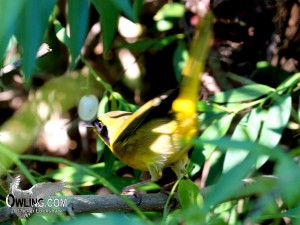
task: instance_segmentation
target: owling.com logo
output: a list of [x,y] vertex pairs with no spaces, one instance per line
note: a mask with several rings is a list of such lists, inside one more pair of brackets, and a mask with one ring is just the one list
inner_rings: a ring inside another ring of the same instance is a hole
[[19,188],[20,180],[19,176],[14,179],[10,185],[10,192],[6,198],[6,202],[7,206],[12,208],[13,212],[20,218],[28,217],[30,214],[39,212],[44,213],[59,212],[62,208],[67,207],[67,199],[59,198],[46,198],[53,195],[56,193],[61,191],[64,185],[64,182],[48,183],[38,183],[33,186],[28,190],[22,190]]

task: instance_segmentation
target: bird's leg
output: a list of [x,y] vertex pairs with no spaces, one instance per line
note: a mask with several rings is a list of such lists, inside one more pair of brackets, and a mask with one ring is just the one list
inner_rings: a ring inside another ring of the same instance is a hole
[[185,174],[186,170],[186,168],[185,168],[188,161],[188,157],[186,154],[182,159],[174,163],[171,167],[171,168],[174,172],[176,174],[177,178],[179,178],[183,175]]
[[[147,180],[134,184],[127,186],[122,190],[122,194],[127,193],[136,188],[149,183],[152,182],[158,181],[162,176],[162,169],[156,164],[150,164],[152,165],[148,165],[148,169],[150,173],[151,177],[151,179]],[[135,192],[134,190],[133,192]]]

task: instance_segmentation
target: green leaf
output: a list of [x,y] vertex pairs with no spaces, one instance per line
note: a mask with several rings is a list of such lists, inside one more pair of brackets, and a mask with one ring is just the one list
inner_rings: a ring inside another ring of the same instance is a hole
[[185,42],[179,41],[177,47],[173,56],[173,66],[176,78],[179,84],[180,83],[182,76],[181,78],[181,73],[184,66],[188,58],[188,52],[186,47],[184,43]]
[[[219,139],[225,135],[229,128],[231,124],[233,117],[234,119],[235,114],[231,113],[233,114],[228,114],[219,119],[214,122],[204,131],[200,137],[201,139],[208,140],[212,140]],[[205,144],[203,154],[204,154],[207,159],[211,153],[215,148],[216,146],[209,144]]]
[[205,101],[203,101],[199,100],[197,103],[197,111],[200,112],[211,112],[216,114],[219,113],[226,113],[229,111],[227,110],[221,109],[217,106],[220,106],[216,104],[211,104]]
[[274,89],[268,86],[260,84],[251,84],[253,85],[248,85],[238,88],[219,93],[209,98],[209,101],[214,102],[220,103],[235,102],[239,102],[253,100],[274,91]]
[[296,162],[292,159],[288,157],[284,157],[280,159],[276,165],[275,170],[275,174],[278,178],[278,183],[279,181],[280,188],[284,203],[290,207],[294,207],[295,205],[299,204],[298,200],[299,200],[300,178],[300,174],[299,165],[295,163]]
[[102,115],[107,112],[108,112],[108,107],[109,99],[107,95],[103,95],[103,96],[100,101],[99,104],[98,110],[98,114],[97,114],[98,116]]
[[156,29],[161,32],[167,31],[172,29],[174,27],[174,23],[173,21],[165,20],[160,20],[156,22]]
[[126,48],[132,51],[145,51],[150,49],[153,50],[159,50],[165,47],[173,42],[178,39],[182,39],[184,35],[178,34],[175,35],[172,35],[164,37],[165,38],[155,39],[148,39],[132,43],[128,43],[120,45],[119,48]]
[[157,39],[145,39],[147,40],[143,40],[132,43],[128,43],[122,44],[118,47],[121,48],[126,48],[132,51],[142,51],[142,52],[147,50],[153,47],[159,40]]
[[76,59],[77,58],[79,54],[85,39],[87,30],[89,15],[89,1],[87,0],[73,1],[75,0],[68,0],[68,13],[67,18],[69,23],[70,29],[69,48],[72,58],[71,67],[73,67]]
[[200,166],[202,166],[205,161],[205,158],[203,154],[202,149],[198,148],[194,148],[190,157],[190,160],[194,163]]
[[134,12],[136,17],[137,18],[138,18],[140,14],[143,7],[144,0],[135,0],[133,3]]
[[124,224],[136,225],[145,224],[145,221],[143,221],[139,218],[133,215],[131,216],[130,217],[124,214],[110,213],[100,213],[93,213],[93,215],[79,215],[74,218],[67,221],[62,221],[55,223],[58,225],[67,225],[74,224],[72,225],[99,224],[105,224],[109,225]]
[[249,79],[236,74],[230,72],[226,72],[225,75],[226,77],[232,79],[230,80],[236,81],[244,85],[248,85],[255,84],[257,83]]
[[256,162],[257,158],[255,154],[249,154],[247,158],[245,158],[245,160],[234,167],[226,173],[222,175],[221,176],[218,181],[216,185],[214,185],[211,192],[209,192],[205,200],[205,203],[207,207],[217,204],[233,196],[239,190],[241,181],[243,179],[253,170],[253,166]]
[[96,147],[97,157],[97,161],[98,163],[101,158],[103,154],[105,148],[107,148],[107,147],[101,139],[97,136],[96,141]]
[[298,107],[298,121],[300,125],[300,96],[299,94]]
[[181,180],[178,187],[178,195],[180,203],[183,209],[185,209],[196,206],[202,206],[203,204],[203,197],[201,196],[199,188],[190,180],[188,179],[184,180]]
[[134,10],[133,5],[132,5],[130,0],[111,0],[120,11],[124,13],[124,15],[126,15],[132,22],[136,22],[137,20],[136,14],[135,14]]
[[297,208],[293,208],[286,211],[281,214],[283,218],[284,217],[295,218],[300,218],[300,207],[295,207]]
[[100,21],[102,32],[103,37],[104,53],[107,54],[110,49],[114,39],[116,33],[119,15],[120,11],[116,6],[111,0],[92,0],[92,2],[95,7],[100,15]]
[[[70,166],[65,166],[67,167],[60,168],[51,172],[46,174],[45,177],[47,178],[51,178],[55,180],[64,181],[69,183],[73,183],[82,186],[87,186],[92,185],[96,183],[96,179],[95,177],[88,174],[86,172]],[[98,174],[102,176],[104,176],[105,172],[104,169],[106,164],[102,163],[97,163],[99,164],[87,165],[85,166],[87,167]]]
[[69,50],[70,48],[70,43],[69,43],[70,41],[66,31],[65,26],[64,28],[58,20],[55,20],[54,23],[55,31],[57,39],[64,44],[65,44],[65,45]]
[[19,42],[23,48],[23,52],[22,56],[23,66],[22,68],[25,76],[25,82],[28,83],[29,81],[35,65],[36,54],[42,42],[47,26],[49,22],[49,17],[53,9],[56,2],[55,0],[27,0],[24,7],[20,13],[18,20],[18,29],[16,35]]
[[2,65],[3,61],[3,57],[5,56],[7,47],[10,39],[14,33],[17,28],[16,24],[19,19],[20,12],[22,11],[24,6],[26,2],[25,0],[1,0],[0,2],[1,16],[0,37],[0,65]]
[[247,125],[247,129],[248,135],[250,141],[256,141],[258,137],[259,133],[262,123],[262,110],[259,108],[254,108],[250,113]]
[[[293,88],[296,84],[300,82],[300,73],[298,73],[294,74],[295,75],[289,77],[280,84],[276,89],[276,90],[280,91],[284,91],[288,88]],[[280,92],[278,93],[281,94]]]
[[[279,142],[282,136],[282,133],[288,122],[290,117],[292,106],[292,101],[291,97],[289,93],[285,93],[284,95],[280,96],[276,94],[273,98],[274,102],[272,106],[269,109],[265,116],[259,139],[259,143],[269,147],[272,148],[278,145]],[[266,157],[262,157],[257,163],[257,167],[259,167],[264,164],[267,159]]]
[[185,11],[185,8],[183,4],[181,3],[166,3],[168,4],[164,4],[158,11],[154,17],[154,20],[158,21],[160,20],[174,18],[178,18],[176,19],[182,18],[183,15]]
[[[261,117],[259,113],[258,112],[259,109],[255,109],[245,115],[236,127],[232,135],[232,140],[241,141],[249,140],[254,142],[257,138],[259,133],[261,121]],[[238,164],[242,162],[247,156],[248,155],[248,151],[244,149],[233,149],[229,148],[226,152],[223,167],[223,172],[227,172]]]
[[111,175],[113,171],[114,162],[116,161],[116,158],[109,149],[110,148],[106,148],[104,149],[104,153],[105,169],[105,174],[107,175]]

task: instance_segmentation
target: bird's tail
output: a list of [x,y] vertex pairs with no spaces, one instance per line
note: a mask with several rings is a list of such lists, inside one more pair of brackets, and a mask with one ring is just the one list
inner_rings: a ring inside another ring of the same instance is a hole
[[198,122],[197,120],[196,109],[198,97],[200,82],[200,76],[204,69],[205,64],[211,42],[213,36],[212,31],[213,15],[209,12],[199,23],[194,36],[192,43],[190,47],[189,56],[188,60],[182,72],[183,78],[178,97],[174,101],[172,105],[172,109],[176,116],[176,118],[179,123],[179,132],[183,134],[183,136],[189,139],[193,137],[196,134]]

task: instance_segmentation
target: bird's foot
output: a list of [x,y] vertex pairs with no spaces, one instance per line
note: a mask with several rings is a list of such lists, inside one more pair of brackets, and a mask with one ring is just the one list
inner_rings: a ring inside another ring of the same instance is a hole
[[136,192],[136,188],[149,183],[151,182],[151,180],[147,180],[145,181],[144,181],[134,184],[124,187],[121,194],[128,194]]

